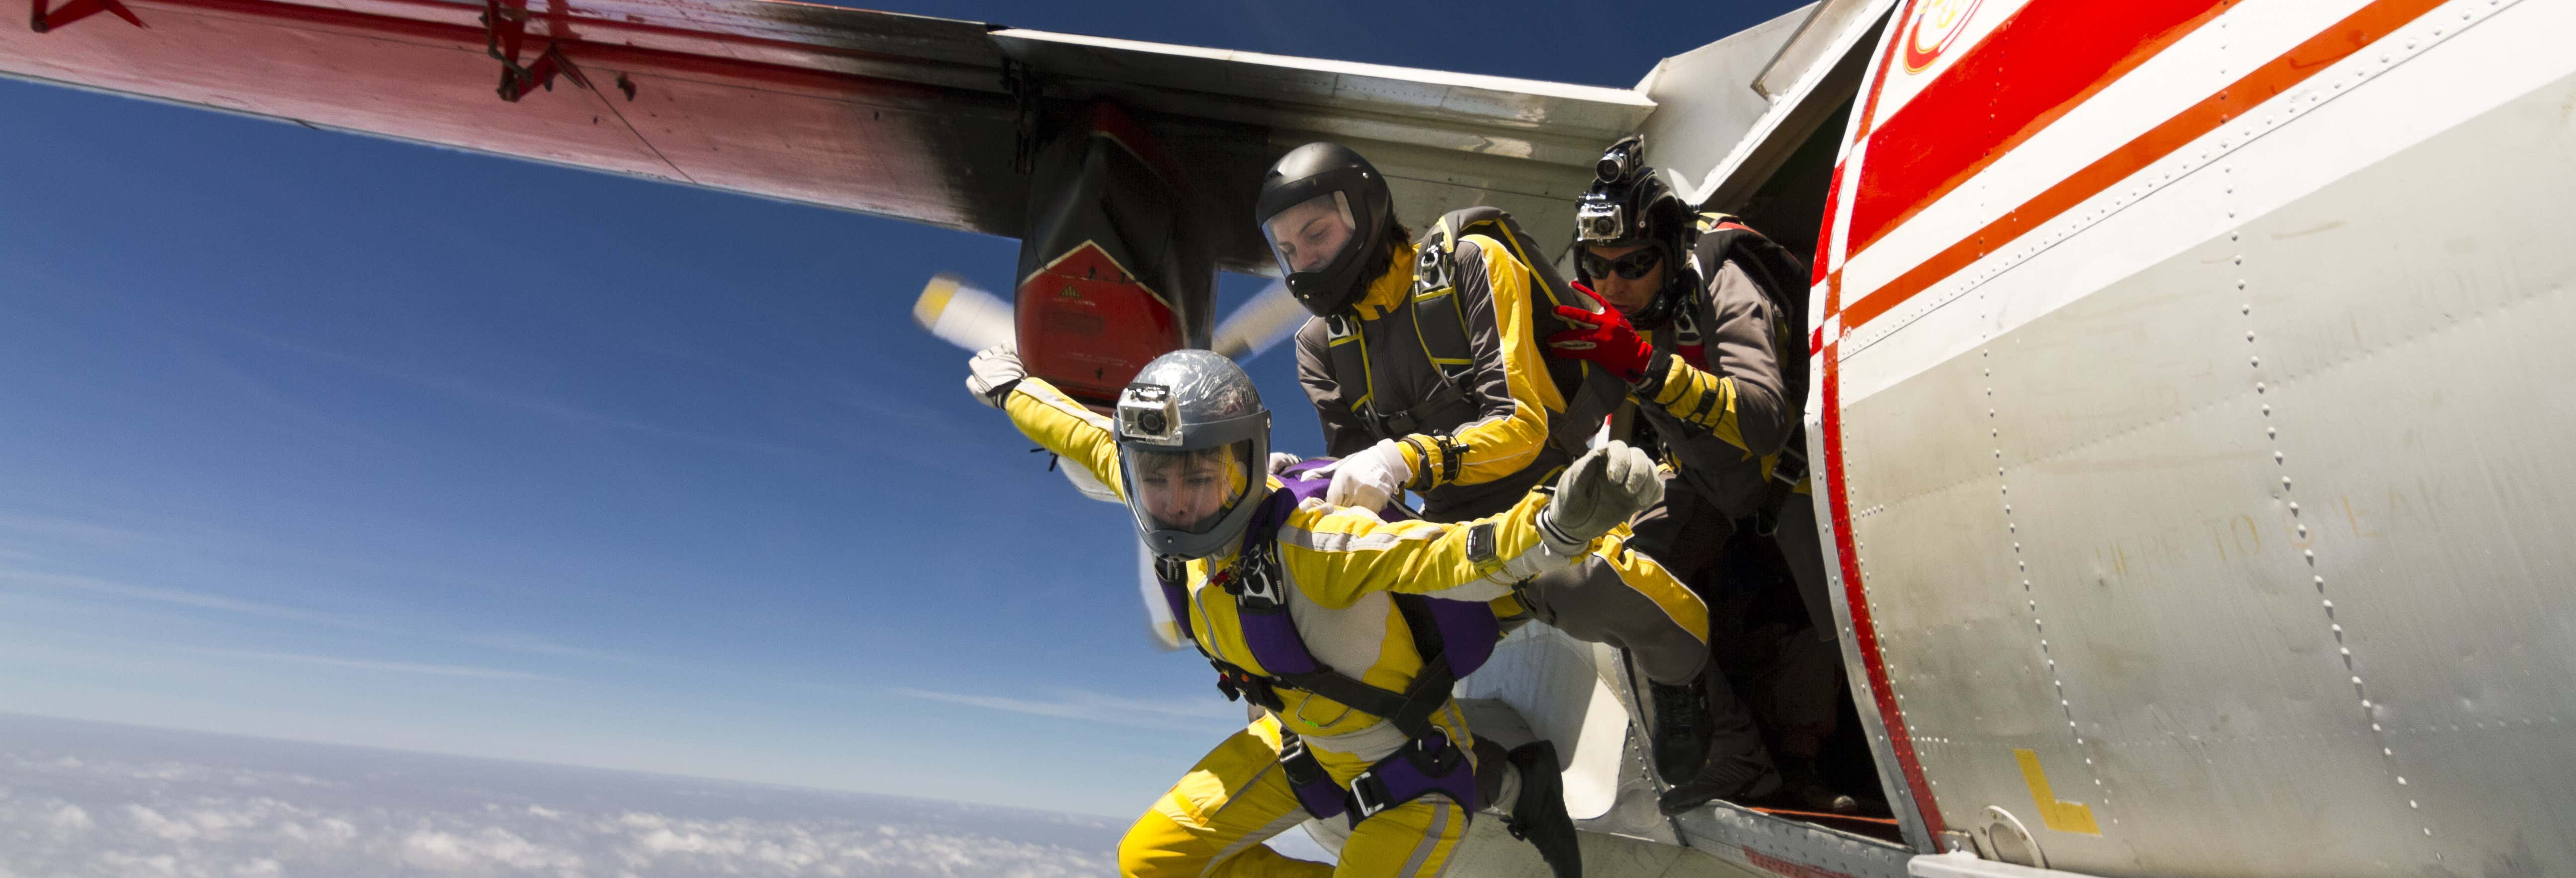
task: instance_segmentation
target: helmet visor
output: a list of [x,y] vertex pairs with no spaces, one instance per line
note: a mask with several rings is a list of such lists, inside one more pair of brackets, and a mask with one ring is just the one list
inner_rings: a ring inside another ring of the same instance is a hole
[[1360,239],[1346,194],[1338,190],[1311,198],[1282,210],[1262,220],[1262,230],[1283,272],[1291,275],[1322,271]]
[[1129,492],[1128,502],[1145,531],[1171,531],[1195,535],[1208,533],[1252,493],[1254,474],[1265,471],[1253,461],[1254,442],[1247,440],[1209,448],[1189,449],[1158,448],[1140,443],[1121,443],[1122,465]]

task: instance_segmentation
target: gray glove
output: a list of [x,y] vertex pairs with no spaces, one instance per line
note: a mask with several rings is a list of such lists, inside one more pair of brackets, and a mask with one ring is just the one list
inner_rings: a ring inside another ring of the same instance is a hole
[[978,400],[991,407],[1000,408],[1010,392],[1026,375],[1026,371],[1011,342],[984,349],[969,360],[970,374],[966,380],[966,387]]
[[1652,460],[1642,451],[1616,440],[1583,456],[1560,476],[1553,500],[1538,514],[1537,524],[1548,547],[1562,554],[1573,555],[1618,525],[1662,499],[1664,486]]

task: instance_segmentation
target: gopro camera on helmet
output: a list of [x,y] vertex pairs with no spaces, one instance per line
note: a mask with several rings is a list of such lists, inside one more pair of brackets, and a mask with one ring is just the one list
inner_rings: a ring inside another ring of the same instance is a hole
[[1626,213],[1624,205],[1587,197],[1578,204],[1576,225],[1580,242],[1598,244],[1619,241],[1629,237]]
[[1120,438],[1159,445],[1177,445],[1181,443],[1181,426],[1176,404],[1169,387],[1157,384],[1135,383],[1128,386],[1118,399],[1116,411]]

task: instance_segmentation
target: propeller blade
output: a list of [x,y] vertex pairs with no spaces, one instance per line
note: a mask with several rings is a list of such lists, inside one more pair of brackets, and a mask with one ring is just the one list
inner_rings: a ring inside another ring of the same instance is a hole
[[1072,485],[1087,498],[1122,506],[1124,502],[1115,491],[1093,477],[1086,467],[1059,461],[1057,468]]
[[1148,618],[1148,631],[1156,647],[1163,651],[1177,651],[1181,646],[1180,630],[1173,617],[1154,569],[1154,559],[1140,538],[1136,545],[1142,596]]
[[[1016,325],[1011,306],[993,294],[965,285],[961,278],[940,272],[924,288],[913,309],[914,321],[933,335],[965,349],[978,351],[1016,339]],[[1165,601],[1149,549],[1140,541],[1136,544],[1141,593],[1147,614],[1148,634],[1153,644],[1162,651],[1175,651],[1181,646],[1178,626]],[[1081,494],[1096,500],[1121,503],[1116,493],[1079,466],[1059,464],[1058,469]]]
[[1234,311],[1214,331],[1211,346],[1214,351],[1230,358],[1240,360],[1256,356],[1285,339],[1311,315],[1288,292],[1283,282],[1274,282]]
[[917,324],[937,337],[971,351],[979,351],[1016,340],[1016,324],[1011,305],[991,293],[965,285],[961,277],[944,272],[934,276],[924,288],[912,311]]

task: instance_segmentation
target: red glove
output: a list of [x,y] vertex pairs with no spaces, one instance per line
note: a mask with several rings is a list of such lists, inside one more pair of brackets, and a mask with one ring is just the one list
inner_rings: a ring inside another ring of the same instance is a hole
[[1580,282],[1571,284],[1575,289],[1601,305],[1602,313],[1594,313],[1577,307],[1561,305],[1555,309],[1558,317],[1577,328],[1554,333],[1545,342],[1559,356],[1589,361],[1600,365],[1632,384],[1643,380],[1653,356],[1653,347],[1637,333],[1622,313]]

